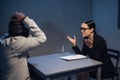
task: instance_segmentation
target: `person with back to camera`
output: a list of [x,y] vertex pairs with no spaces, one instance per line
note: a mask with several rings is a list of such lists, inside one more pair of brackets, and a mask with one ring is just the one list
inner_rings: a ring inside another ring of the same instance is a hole
[[31,19],[23,13],[17,12],[15,13],[11,16],[10,21],[8,26],[9,30],[8,29],[8,34],[2,37],[1,36],[0,43],[0,50],[1,48],[0,52],[3,52],[0,55],[0,78],[1,78],[0,80],[30,80],[30,77],[28,69],[27,60],[27,52],[32,49],[38,46],[42,43],[46,41],[46,35],[44,33],[38,26],[34,21],[35,20]]
[[[83,40],[83,45],[82,50],[79,49],[77,45],[76,39],[75,35],[74,38],[72,38],[69,36],[67,36],[68,39],[73,45],[72,49],[78,54],[82,54],[87,56],[91,58],[102,62],[103,64],[101,70],[101,76],[102,80],[104,78],[108,78],[113,75],[114,69],[113,65],[107,52],[107,46],[106,42],[104,38],[97,34],[95,28],[96,28],[95,23],[92,20],[84,22],[81,24],[81,26],[80,30],[84,39]],[[77,75],[77,80],[88,80],[89,76],[95,78],[96,76],[96,72],[95,71],[88,73],[89,72],[84,72]]]

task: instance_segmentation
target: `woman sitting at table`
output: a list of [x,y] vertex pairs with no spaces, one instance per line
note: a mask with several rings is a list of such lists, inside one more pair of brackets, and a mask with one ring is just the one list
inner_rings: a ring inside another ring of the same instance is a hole
[[[83,38],[83,43],[84,43],[81,51],[80,49],[79,49],[77,45],[76,39],[75,35],[74,38],[72,38],[69,36],[67,36],[68,39],[73,45],[72,49],[78,54],[82,54],[88,56],[93,59],[100,61],[103,63],[101,71],[101,78],[108,78],[112,76],[114,71],[113,71],[114,69],[112,68],[114,68],[109,56],[107,52],[107,47],[106,42],[104,38],[97,34],[95,28],[96,28],[95,23],[92,20],[84,22],[81,24],[81,26],[80,30],[84,39]],[[87,72],[81,73],[77,75],[77,80],[88,80],[88,74],[90,77],[94,77],[95,79],[96,73],[95,71],[89,73]]]

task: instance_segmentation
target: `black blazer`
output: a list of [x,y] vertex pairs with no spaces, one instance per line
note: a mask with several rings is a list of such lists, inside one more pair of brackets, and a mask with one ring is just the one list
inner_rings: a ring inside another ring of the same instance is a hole
[[[104,40],[105,39],[100,36],[96,34],[95,33],[94,38],[93,46],[94,47],[90,48],[87,46],[86,45],[84,42],[81,52],[80,49],[79,50],[78,46],[74,46],[72,47],[74,51],[78,54],[81,54],[86,55],[93,59],[103,62],[102,68],[101,71],[101,77],[103,78],[107,78],[113,75],[113,72],[114,68],[109,56],[107,52],[107,48],[106,41]],[[90,74],[90,76],[95,77],[96,73],[94,72],[90,72],[93,74]]]

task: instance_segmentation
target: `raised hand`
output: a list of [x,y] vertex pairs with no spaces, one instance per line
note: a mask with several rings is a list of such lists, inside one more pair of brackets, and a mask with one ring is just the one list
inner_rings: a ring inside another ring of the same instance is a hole
[[74,45],[72,46],[76,46],[76,37],[74,35],[74,38],[72,38],[69,36],[67,36],[67,39]]

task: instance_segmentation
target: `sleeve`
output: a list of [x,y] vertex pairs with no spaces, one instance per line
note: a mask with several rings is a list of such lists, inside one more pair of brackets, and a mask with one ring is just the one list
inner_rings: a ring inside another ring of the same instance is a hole
[[77,54],[81,54],[86,56],[87,54],[87,50],[88,52],[86,45],[85,47],[85,43],[82,48],[82,49],[81,51],[77,45],[72,47],[72,48],[75,52]]
[[77,54],[81,54],[81,52],[78,46],[76,45],[77,46],[73,46],[72,48],[75,52]]
[[23,21],[24,25],[25,23],[29,29],[30,32],[30,36],[28,37],[20,37],[19,41],[20,42],[13,46],[17,46],[16,47],[17,52],[23,52],[28,51],[40,45],[40,44],[45,42],[46,40],[46,35],[45,34],[38,26],[34,21],[35,20],[28,18],[30,17],[26,17]]
[[44,33],[38,26],[34,21],[35,20],[33,20],[28,17],[27,17],[22,21],[25,21],[23,22],[27,24],[30,31],[30,33],[32,36],[33,37],[39,41],[41,43],[45,42],[46,40],[46,35]]

